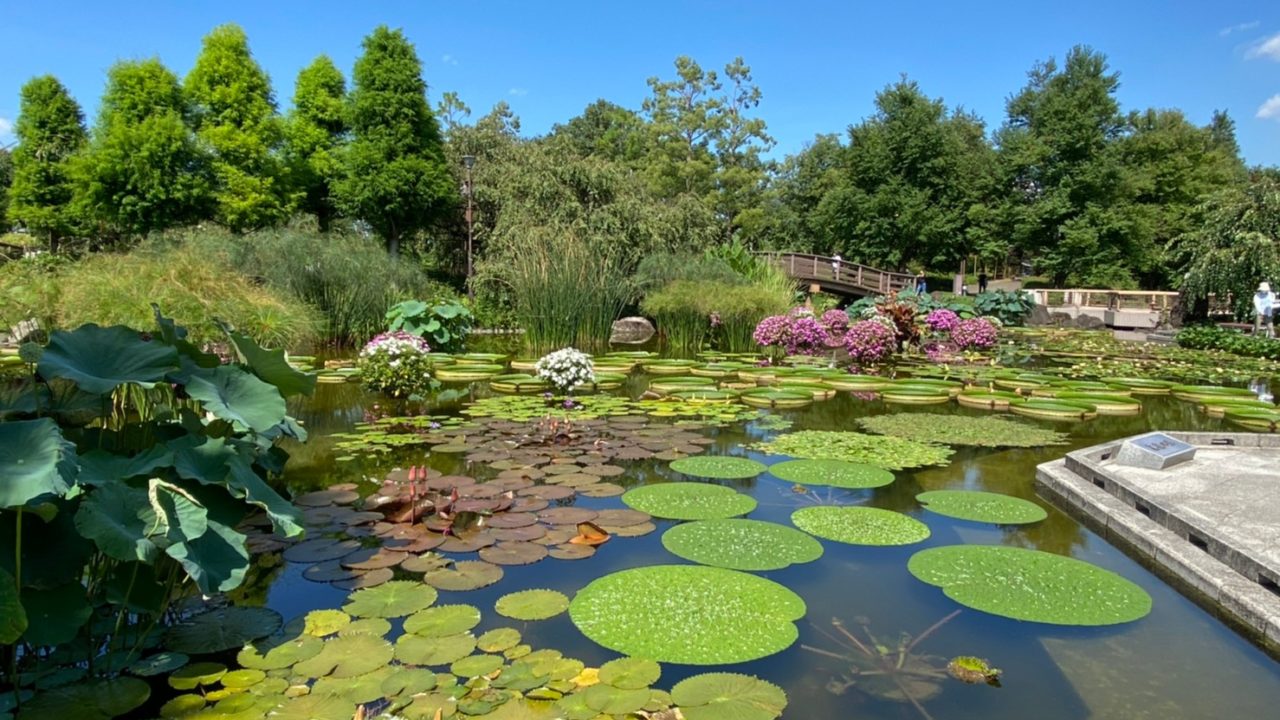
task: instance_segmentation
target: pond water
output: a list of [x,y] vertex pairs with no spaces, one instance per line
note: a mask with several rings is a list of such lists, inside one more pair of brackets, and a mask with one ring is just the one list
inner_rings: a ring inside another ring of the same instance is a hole
[[[665,665],[658,686],[667,689],[682,678],[714,669],[751,674],[782,686],[789,696],[787,718],[1015,718],[1019,719],[1273,717],[1280,704],[1280,665],[1090,530],[1034,494],[1034,467],[1069,450],[1152,429],[1227,430],[1223,421],[1202,416],[1192,404],[1165,397],[1149,397],[1141,415],[1065,423],[1023,420],[1069,433],[1069,445],[1013,450],[959,448],[947,466],[895,472],[895,483],[874,490],[817,491],[824,501],[874,506],[908,513],[927,524],[933,533],[926,543],[896,548],[863,547],[824,541],[825,555],[817,561],[761,574],[797,592],[809,606],[796,645],[769,658],[720,668]],[[916,651],[942,658],[973,654],[1004,670],[1001,687],[965,684],[944,677],[919,707],[840,686],[849,664],[822,653],[847,653],[835,640],[834,619],[862,637],[868,631],[886,645],[896,645],[902,633],[918,634],[959,608],[937,588],[914,579],[907,571],[907,559],[921,548],[956,544],[994,544],[1031,548],[1074,557],[1113,571],[1143,587],[1155,601],[1152,614],[1136,622],[1104,628],[1072,628],[1021,622],[966,609],[932,633]],[[312,433],[308,445],[294,448],[286,480],[294,493],[381,475],[397,464],[422,464],[425,446],[393,453],[372,464],[336,461],[333,434],[352,430],[379,400],[352,384],[320,385],[315,396],[291,409]],[[497,597],[524,588],[553,588],[571,596],[592,580],[624,568],[685,562],[665,550],[659,537],[674,522],[656,519],[657,531],[640,538],[614,538],[590,558],[574,562],[550,559],[530,565],[509,567],[499,584],[466,593],[442,592],[439,603],[468,603],[485,611],[477,632],[513,624],[490,611]],[[951,519],[921,510],[915,494],[938,489],[984,490],[1026,498],[1048,509],[1048,519],[1032,525],[1003,527]],[[260,569],[240,600],[263,602],[289,619],[318,608],[340,608],[348,592],[302,578],[303,565],[285,564]],[[801,410],[776,413],[792,423],[791,429],[856,430],[858,417],[889,412],[943,413],[978,417],[986,414],[951,404],[916,408],[887,405],[844,394]],[[592,667],[618,656],[588,640],[564,613],[550,620],[515,625],[534,648],[556,648]],[[749,517],[789,525],[790,512],[815,500],[793,491],[792,485],[766,473],[752,480],[723,482],[759,501]],[[781,432],[754,421],[701,431],[715,439],[707,454],[748,456],[769,464],[785,459],[752,452],[743,447]],[[628,472],[613,480],[627,487],[683,478],[659,461],[622,462]],[[496,472],[452,455],[435,454],[426,463],[444,472],[488,478]],[[578,496],[573,504],[596,509],[625,507],[617,497],[595,499]],[[647,381],[637,373],[621,393],[639,394]],[[482,383],[467,389],[477,398],[488,394]],[[458,412],[465,399],[444,411]]]

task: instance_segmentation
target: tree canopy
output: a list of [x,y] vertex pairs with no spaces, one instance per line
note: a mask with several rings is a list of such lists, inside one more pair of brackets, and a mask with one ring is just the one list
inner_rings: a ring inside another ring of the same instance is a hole
[[19,114],[13,130],[19,142],[12,154],[13,176],[8,192],[8,218],[26,228],[56,251],[59,241],[77,231],[77,221],[71,209],[73,190],[71,162],[87,141],[83,112],[62,83],[53,77],[45,75],[28,81],[21,90]]

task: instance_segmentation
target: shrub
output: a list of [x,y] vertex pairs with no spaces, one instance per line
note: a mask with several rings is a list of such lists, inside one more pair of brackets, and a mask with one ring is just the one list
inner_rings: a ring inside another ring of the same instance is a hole
[[997,343],[998,331],[995,325],[982,318],[961,320],[951,332],[951,340],[960,350],[972,350],[989,349]]
[[407,398],[417,395],[423,395],[431,389],[433,381],[431,374],[432,366],[428,353],[432,350],[425,339],[403,331],[379,334],[368,342],[359,353],[358,364],[363,382],[371,389],[396,398]]
[[960,321],[959,315],[949,309],[939,308],[929,312],[925,319],[926,324],[930,330],[936,333],[949,333],[957,326]]
[[464,349],[466,338],[471,329],[474,317],[466,306],[455,300],[445,299],[428,303],[417,300],[402,301],[393,306],[386,314],[390,331],[404,331],[416,336],[430,339],[437,352],[458,352]]
[[71,262],[62,256],[42,253],[0,264],[0,329],[6,329],[24,320],[35,319],[46,331],[56,326],[61,284],[59,280],[59,273],[65,270]]
[[845,347],[851,359],[856,363],[871,364],[885,360],[895,352],[897,345],[896,334],[889,324],[880,320],[861,320],[851,324],[845,336]]
[[997,290],[977,295],[974,301],[974,309],[981,316],[993,316],[997,318],[1005,325],[1021,325],[1034,307],[1030,294],[1022,291],[1013,291]]
[[789,302],[787,294],[771,287],[755,284],[734,284],[698,282],[678,279],[657,291],[649,293],[641,303],[641,311],[653,318],[671,348],[684,352],[693,352],[708,344],[727,352],[747,352],[754,348],[752,333],[761,317],[784,310]]
[[1243,356],[1280,360],[1280,339],[1270,339],[1260,336],[1248,335],[1232,330],[1209,325],[1186,327],[1178,333],[1175,339],[1179,346],[1192,349],[1217,350]]
[[812,311],[804,307],[793,308],[785,315],[776,315],[767,317],[760,321],[753,333],[753,338],[757,344],[766,348],[777,348],[789,354],[815,354],[826,349],[831,339],[831,335],[824,324],[812,316]]
[[831,309],[823,313],[820,321],[833,338],[842,338],[849,327],[849,316],[845,311],[837,309]]
[[538,360],[535,367],[538,377],[546,381],[559,391],[566,394],[581,386],[594,381],[593,363],[590,356],[570,347],[550,353]]

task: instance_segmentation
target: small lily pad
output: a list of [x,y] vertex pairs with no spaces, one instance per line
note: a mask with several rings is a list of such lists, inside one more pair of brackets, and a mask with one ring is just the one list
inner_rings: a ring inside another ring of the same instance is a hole
[[204,654],[239,648],[251,641],[271,635],[281,626],[282,620],[278,613],[267,608],[257,607],[231,606],[203,613],[171,628],[166,635],[165,644],[171,650],[188,654]]
[[569,606],[569,597],[557,591],[542,589],[532,589],[503,595],[495,604],[495,611],[500,615],[517,620],[532,621],[541,620],[553,617],[567,610]]
[[332,639],[324,642],[324,646],[318,654],[293,666],[292,672],[298,676],[317,678],[327,676],[338,678],[356,677],[372,671],[388,664],[393,657],[393,647],[381,637],[365,634],[357,634]]
[[700,456],[684,458],[671,462],[669,466],[672,470],[688,476],[713,479],[747,479],[755,477],[765,471],[766,467],[762,463],[746,458],[722,456]]
[[352,621],[337,632],[339,636],[343,636],[355,634],[369,634],[381,637],[386,636],[391,630],[391,625],[390,621],[384,618],[359,618]]
[[646,688],[656,683],[661,674],[661,667],[657,662],[641,658],[633,658],[629,657],[609,661],[600,667],[598,675],[599,682],[623,689],[635,689]]
[[171,672],[186,665],[189,661],[189,657],[183,653],[173,652],[160,652],[142,659],[129,666],[128,671],[133,674],[145,677],[159,675]]
[[709,673],[688,678],[672,687],[671,698],[687,720],[773,720],[781,715],[787,704],[786,694],[781,688],[752,676],[730,673]]
[[748,519],[719,519],[692,522],[674,526],[662,535],[662,544],[672,553],[682,558],[702,564],[739,570],[756,571],[782,569],[792,564],[812,562],[823,555],[823,546],[810,535],[790,527],[773,523]]
[[633,508],[657,517],[681,520],[697,520],[727,518],[747,514],[757,507],[755,499],[724,486],[701,483],[677,482],[641,486],[628,491],[622,498],[624,503]]
[[1047,512],[1037,504],[1023,499],[997,493],[978,491],[938,490],[917,494],[916,499],[930,512],[958,519],[997,524],[1028,524],[1038,522],[1047,518]]
[[245,645],[237,655],[237,661],[242,667],[265,670],[277,670],[286,668],[315,656],[323,649],[325,642],[311,635],[287,636],[276,635]]
[[191,690],[201,686],[211,686],[218,682],[227,671],[227,667],[221,663],[211,662],[201,662],[187,665],[172,673],[168,679],[169,685],[178,690]]
[[264,671],[253,669],[238,669],[226,672],[222,677],[221,681],[224,688],[237,689],[243,689],[248,688],[261,682],[267,677]]
[[477,646],[481,651],[489,653],[502,652],[519,644],[522,634],[514,628],[498,628],[484,633],[477,639]]
[[453,591],[467,591],[482,588],[496,583],[505,575],[501,567],[484,561],[459,561],[454,566],[429,571],[424,574],[423,581],[429,585],[440,590]]
[[419,582],[401,580],[387,582],[373,588],[363,589],[351,594],[343,610],[349,614],[358,617],[372,617],[393,618],[406,616],[431,605],[439,595],[433,587]]
[[768,471],[779,479],[793,483],[828,486],[849,489],[864,489],[880,487],[891,484],[895,479],[893,473],[877,466],[840,460],[810,460],[802,459],[785,461],[769,466]]
[[471,655],[454,662],[450,667],[450,672],[462,678],[468,678],[488,675],[496,671],[504,665],[505,661],[501,656],[488,654]]
[[905,514],[878,508],[857,506],[817,506],[803,508],[794,512],[791,517],[793,523],[801,529],[815,536],[834,541],[857,545],[887,546],[911,544],[921,542],[930,536],[930,530],[925,524]]
[[469,632],[455,635],[436,638],[424,638],[418,635],[406,634],[398,638],[395,647],[395,658],[405,664],[432,666],[447,665],[457,661],[471,654],[476,649],[476,638]]
[[480,622],[481,614],[478,609],[469,605],[457,604],[430,607],[413,614],[404,621],[404,631],[428,638],[460,634],[473,628]]
[[304,625],[304,633],[318,637],[323,637],[337,633],[349,624],[352,619],[347,613],[334,609],[320,609],[311,611],[305,616]]
[[647,688],[635,689],[621,689],[601,682],[586,689],[583,693],[587,706],[603,714],[610,715],[626,715],[641,710],[648,701],[650,694]]

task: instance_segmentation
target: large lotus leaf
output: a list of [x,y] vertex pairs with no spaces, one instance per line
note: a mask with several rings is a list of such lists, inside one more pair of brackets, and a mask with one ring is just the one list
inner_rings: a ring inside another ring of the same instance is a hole
[[531,589],[508,594],[501,597],[496,601],[495,610],[500,615],[517,620],[532,621],[547,619],[556,616],[568,609],[570,600],[563,593],[545,589]]
[[747,458],[719,456],[695,456],[676,460],[670,463],[671,469],[682,474],[695,477],[717,479],[747,479],[755,477],[767,469],[763,464]]
[[146,514],[149,519],[153,519],[153,526],[157,532],[163,532],[170,543],[193,540],[202,536],[208,529],[208,513],[195,497],[179,486],[156,478],[150,478],[147,495],[151,512]]
[[21,602],[27,613],[28,627],[22,639],[34,646],[57,645],[71,641],[92,615],[92,607],[87,600],[85,588],[77,581],[52,589],[46,590],[22,589]]
[[296,509],[261,479],[253,467],[249,448],[243,443],[229,442],[221,438],[210,438],[196,445],[194,435],[171,444],[174,448],[174,466],[180,476],[208,485],[226,484],[232,495],[266,511],[276,531],[288,537],[295,537],[303,532]]
[[913,544],[927,539],[931,534],[927,525],[905,514],[878,508],[857,506],[816,506],[799,509],[791,515],[792,522],[801,529],[815,536],[839,542],[858,545],[887,546]]
[[152,540],[154,524],[144,519],[148,505],[148,493],[118,482],[94,489],[81,503],[75,514],[75,526],[81,536],[93,541],[99,550],[110,558],[126,562],[131,561],[153,562],[160,549]]
[[929,511],[946,516],[971,521],[1001,524],[1026,524],[1038,522],[1047,518],[1047,512],[1040,506],[1027,500],[1002,494],[978,491],[938,490],[918,494],[916,498]]
[[156,322],[159,335],[164,342],[174,346],[178,353],[198,367],[211,368],[221,364],[221,359],[216,355],[204,352],[187,340],[188,333],[186,329],[177,325],[173,319],[164,317],[159,306],[153,302],[151,305]]
[[606,663],[599,668],[598,678],[601,683],[624,689],[633,689],[646,688],[656,683],[661,674],[661,668],[659,664],[651,660],[640,658],[620,658]]
[[173,461],[173,454],[166,445],[155,445],[145,451],[134,456],[119,455],[95,449],[79,455],[80,470],[76,480],[80,485],[97,486],[112,484],[132,478],[151,474],[158,468],[170,465]]
[[71,331],[54,331],[38,363],[38,374],[45,379],[63,378],[73,382],[85,391],[102,395],[108,394],[121,384],[132,383],[150,387],[163,379],[167,373],[178,369],[178,353],[174,348],[157,341],[147,340],[138,332],[123,326],[101,327],[95,324],[88,324]]
[[282,396],[287,398],[297,394],[308,395],[313,393],[316,383],[316,375],[302,372],[289,365],[283,349],[270,350],[260,347],[252,338],[234,331],[224,324],[220,324],[235,348],[241,362],[248,366],[251,372],[263,381],[276,387]]
[[246,668],[264,670],[280,670],[317,655],[324,647],[323,640],[309,635],[293,635],[280,634],[270,636],[245,645],[237,655],[237,663]]
[[21,603],[18,589],[14,577],[4,569],[0,569],[0,645],[12,644],[21,636],[28,626],[28,621],[26,613]]
[[187,376],[184,386],[187,394],[192,398],[201,402],[204,409],[218,418],[229,422],[239,429],[263,432],[283,421],[286,414],[286,402],[276,388],[238,367],[225,365],[210,369],[202,369]]
[[51,418],[41,418],[36,420],[4,422],[0,424],[0,509],[20,506],[42,495],[64,495],[74,481],[75,465],[74,446],[63,438],[58,426]]
[[772,684],[751,676],[729,673],[708,673],[688,678],[675,685],[671,692],[672,700],[687,720],[773,720],[781,715],[787,704],[787,697],[782,689]]
[[578,592],[570,607],[570,618],[587,637],[605,647],[626,654],[658,661],[701,665],[743,662],[771,655],[789,647],[799,635],[794,622],[804,616],[806,609],[803,600],[790,590],[770,580],[737,571],[702,566],[664,565],[623,570],[597,579]]
[[672,553],[682,558],[703,564],[739,570],[756,571],[783,569],[791,564],[812,562],[823,555],[823,546],[810,535],[790,527],[768,522],[746,519],[719,519],[691,522],[674,526],[662,535],[662,544]]
[[159,614],[167,602],[168,588],[157,577],[154,566],[138,561],[116,563],[106,580],[105,587],[107,603],[122,605],[135,613]]
[[966,606],[989,613],[1026,621],[1065,625],[1099,626],[1130,622],[1146,616],[1152,608],[1152,598],[1139,586],[1114,573],[1076,559],[1028,549],[1001,546],[966,545],[929,548],[912,555],[907,569],[920,580],[942,588],[948,597]]
[[476,637],[469,632],[455,635],[432,638],[426,638],[412,634],[404,634],[396,641],[395,652],[396,659],[405,664],[434,666],[451,664],[471,654],[476,649]]
[[769,472],[780,479],[789,482],[808,485],[822,485],[850,489],[863,489],[879,487],[891,484],[895,479],[893,473],[876,466],[839,460],[822,460],[803,459],[786,461],[769,466]]
[[702,483],[677,482],[641,486],[628,491],[622,498],[623,502],[631,507],[657,517],[682,520],[693,520],[725,518],[746,514],[755,509],[757,504],[754,499],[727,487]]
[[375,587],[359,590],[351,594],[343,610],[349,614],[358,617],[370,617],[389,618],[404,617],[429,606],[437,599],[439,593],[432,587],[420,582],[404,580],[394,580]]
[[204,594],[210,595],[235,589],[243,582],[250,564],[250,557],[245,545],[247,538],[225,522],[217,521],[212,511],[209,516],[208,531],[196,539],[175,543],[165,548],[166,554],[178,561]]
[[270,635],[280,628],[282,620],[278,613],[267,608],[257,607],[233,606],[218,609],[203,613],[170,628],[165,636],[165,644],[171,650],[188,654],[198,654],[213,653],[242,647],[247,643]]
[[[22,586],[49,589],[72,582],[79,582],[83,576],[85,564],[94,551],[93,543],[81,537],[74,526],[74,503],[59,499],[48,505],[57,511],[51,515],[24,510],[21,526]],[[14,565],[16,547],[14,542],[17,537],[17,512],[0,512],[0,567],[12,574],[16,572]]]
[[113,679],[67,685],[41,693],[23,706],[23,718],[56,718],[60,720],[108,720],[125,714],[145,703],[150,695],[150,687],[145,681],[129,677],[118,677]]
[[359,676],[390,664],[394,651],[393,646],[383,638],[367,634],[356,634],[336,637],[325,642],[323,649],[315,656],[293,666],[292,672],[299,676],[315,678],[329,676],[336,678],[349,678]]
[[480,622],[481,614],[477,608],[469,605],[457,604],[459,605],[444,605],[425,608],[404,619],[404,631],[424,637],[440,637],[462,633],[472,629]]

